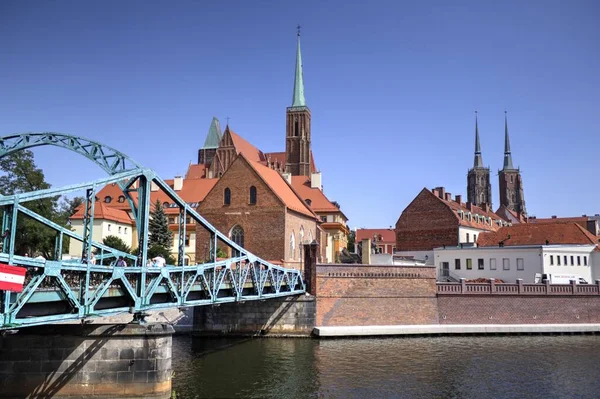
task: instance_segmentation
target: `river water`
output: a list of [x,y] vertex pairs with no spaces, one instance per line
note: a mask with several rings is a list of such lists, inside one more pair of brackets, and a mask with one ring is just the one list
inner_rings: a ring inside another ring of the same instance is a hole
[[223,339],[194,338],[179,336],[173,338],[173,387],[179,398],[596,398],[600,397],[600,336],[576,336],[510,336],[344,339],[322,340],[303,338]]

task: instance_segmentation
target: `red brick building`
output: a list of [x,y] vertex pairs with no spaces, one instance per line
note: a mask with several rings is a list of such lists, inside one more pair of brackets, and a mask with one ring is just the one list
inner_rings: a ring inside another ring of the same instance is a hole
[[467,244],[474,245],[480,233],[491,231],[495,231],[508,223],[490,210],[489,205],[485,205],[483,209],[470,203],[462,203],[462,198],[459,194],[453,199],[450,193],[446,193],[444,187],[438,187],[431,190],[424,188],[417,196],[403,211],[396,224],[396,250],[401,251],[431,251],[434,247],[449,246],[457,246],[461,244]]
[[[235,242],[263,259],[290,267],[301,269],[302,244],[318,238],[317,217],[278,172],[259,163],[250,161],[243,152],[237,156],[198,207],[199,213],[218,229]],[[208,259],[210,236],[204,228],[198,225],[196,229],[196,254],[198,259]]]

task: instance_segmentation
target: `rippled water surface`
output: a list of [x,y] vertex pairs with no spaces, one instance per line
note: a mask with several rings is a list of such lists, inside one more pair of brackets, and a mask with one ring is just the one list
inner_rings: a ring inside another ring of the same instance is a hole
[[306,338],[220,339],[193,338],[178,336],[173,339],[173,366],[175,371],[173,386],[179,397],[186,398],[594,398],[600,397],[600,336],[500,336],[478,337],[391,338],[319,340]]

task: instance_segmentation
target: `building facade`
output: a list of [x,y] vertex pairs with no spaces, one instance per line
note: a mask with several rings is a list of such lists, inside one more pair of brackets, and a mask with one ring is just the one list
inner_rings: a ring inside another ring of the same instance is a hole
[[[355,245],[361,242],[365,239],[370,239],[376,249],[378,254],[394,254],[396,247],[396,235],[394,230],[390,228],[386,229],[365,229],[361,228],[356,230],[355,241]],[[358,250],[354,251],[358,254]]]

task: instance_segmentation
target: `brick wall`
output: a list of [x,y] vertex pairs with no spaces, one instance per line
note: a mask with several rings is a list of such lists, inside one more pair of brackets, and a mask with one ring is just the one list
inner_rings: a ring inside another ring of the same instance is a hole
[[242,303],[235,303],[223,304],[217,307],[211,306],[200,306],[194,308],[194,335],[212,336],[217,335],[298,335],[310,335],[315,325],[315,298],[307,295],[276,298],[261,301],[250,301]]
[[435,269],[431,267],[415,267],[356,265],[317,265],[317,309],[316,326],[382,325],[409,324],[437,324],[438,316],[435,277]]
[[[301,270],[303,270],[303,266],[301,260],[301,254],[303,250],[303,245],[301,242],[300,234],[301,226],[304,230],[304,235],[303,240],[307,241],[309,236],[317,237],[316,228],[317,225],[315,220],[291,211],[287,211],[285,217],[286,232],[287,232],[285,239],[285,261],[284,266]],[[295,236],[295,253],[293,258],[290,253],[290,241],[292,232]]]
[[396,249],[400,251],[417,251],[428,250],[445,245],[454,246],[458,244],[458,221],[454,213],[432,193],[428,189],[423,189],[415,199],[405,208],[396,224]]
[[440,324],[554,324],[577,323],[600,323],[600,296],[515,296],[492,295],[487,296],[467,295],[440,295],[438,299],[439,315]]
[[[284,258],[285,242],[285,208],[269,188],[246,163],[243,159],[238,158],[217,183],[198,208],[200,214],[225,235],[229,235],[230,230],[236,225],[240,225],[244,230],[244,247],[256,255],[267,260],[280,260]],[[197,225],[196,234],[196,257],[200,260],[206,259],[208,250],[209,234],[201,225]],[[249,205],[249,188],[254,185],[257,190],[257,205]],[[225,188],[229,188],[231,192],[231,204],[227,206],[223,204],[223,193]]]

